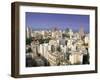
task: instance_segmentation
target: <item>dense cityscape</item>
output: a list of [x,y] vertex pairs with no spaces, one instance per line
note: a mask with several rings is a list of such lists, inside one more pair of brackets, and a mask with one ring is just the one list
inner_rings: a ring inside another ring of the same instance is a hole
[[33,28],[29,27],[27,27],[26,32],[26,67],[44,66],[52,66],[69,65],[79,65],[90,64],[89,57],[90,55],[88,50],[89,48],[89,32],[85,32],[83,27],[80,27],[78,31],[73,31],[72,29],[68,28],[64,29],[66,30],[61,30],[56,27],[55,27],[51,30],[52,29],[48,30],[34,30]]

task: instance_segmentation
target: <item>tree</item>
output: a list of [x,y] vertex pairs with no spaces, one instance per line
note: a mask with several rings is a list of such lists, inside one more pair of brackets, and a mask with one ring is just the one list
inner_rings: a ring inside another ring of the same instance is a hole
[[33,38],[26,38],[26,45],[29,45],[31,43],[32,39]]

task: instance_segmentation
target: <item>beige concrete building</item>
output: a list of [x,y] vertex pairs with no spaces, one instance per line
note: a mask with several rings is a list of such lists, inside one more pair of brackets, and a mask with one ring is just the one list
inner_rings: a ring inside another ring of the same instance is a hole
[[60,64],[61,59],[64,59],[62,57],[64,56],[59,52],[57,51],[53,53],[49,53],[48,56],[48,60],[51,66],[56,66]]
[[70,63],[73,64],[82,64],[83,56],[84,55],[79,52],[71,52],[71,54],[69,58]]

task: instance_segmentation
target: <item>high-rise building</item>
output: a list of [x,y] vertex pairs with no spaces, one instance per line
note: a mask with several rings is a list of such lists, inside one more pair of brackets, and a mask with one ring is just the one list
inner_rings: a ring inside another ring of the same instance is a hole
[[84,39],[85,44],[88,44],[89,42],[89,36],[87,34]]
[[48,60],[51,66],[56,66],[60,64],[60,60],[63,58],[59,58],[63,55],[59,52],[57,51],[53,52],[55,53],[49,53],[48,56]]
[[49,47],[48,43],[43,43],[45,44],[40,44],[39,49],[39,53],[44,57],[47,59],[48,59],[48,53],[50,45]]
[[37,42],[33,41],[31,44],[31,46],[32,52],[34,56],[37,56],[39,52],[39,44],[38,46]]
[[27,26],[26,33],[26,37],[29,38],[30,36],[29,28]]
[[68,33],[71,40],[71,37],[72,39],[73,33],[72,28],[71,30],[70,28]]
[[80,38],[83,38],[84,34],[84,30],[83,27],[80,27],[79,32]]
[[28,38],[32,37],[32,29],[29,27],[27,27],[26,30],[26,37]]
[[83,54],[82,54],[79,52],[72,52],[70,56],[69,55],[69,60],[71,64],[82,64],[83,60]]

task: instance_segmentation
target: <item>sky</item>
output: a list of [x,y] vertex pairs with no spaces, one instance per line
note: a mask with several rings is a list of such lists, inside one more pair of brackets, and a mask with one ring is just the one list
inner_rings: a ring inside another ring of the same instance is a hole
[[41,30],[45,29],[43,30],[47,29],[51,29],[55,28],[55,27],[59,29],[64,30],[67,28],[69,28],[73,30],[74,31],[79,31],[80,27],[84,27],[83,28],[85,32],[89,32],[89,28],[90,26],[89,22],[90,18],[89,20],[89,15],[83,15],[69,14],[60,14],[56,13],[58,14],[48,13],[38,13],[30,12],[26,12],[26,27],[30,27],[34,30],[39,30],[43,29]]

